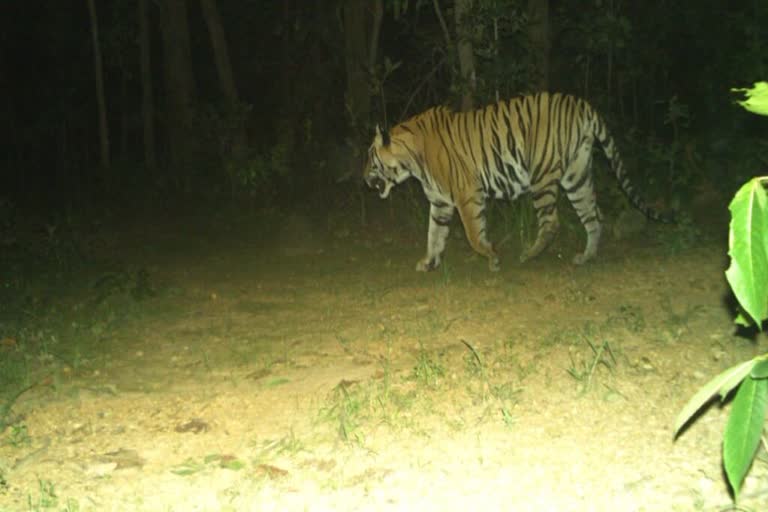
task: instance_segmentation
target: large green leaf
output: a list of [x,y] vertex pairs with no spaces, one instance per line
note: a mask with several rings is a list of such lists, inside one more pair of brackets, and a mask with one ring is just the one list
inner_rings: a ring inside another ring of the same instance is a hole
[[738,501],[738,494],[745,476],[751,464],[761,437],[766,411],[766,399],[768,395],[768,381],[764,379],[754,379],[748,376],[742,383],[733,401],[730,415],[724,432],[723,451],[723,461],[727,477],[734,492],[734,498]]
[[759,327],[768,314],[768,294],[765,287],[768,282],[768,197],[759,178],[751,180],[738,191],[730,205],[732,218],[729,233],[729,254],[731,258],[731,265],[726,271],[726,277],[738,301]]
[[764,355],[765,356],[761,356],[759,361],[752,369],[750,374],[752,378],[757,379],[763,379],[768,378],[768,356]]
[[751,371],[753,367],[758,361],[757,359],[747,361],[743,362],[722,372],[698,390],[696,394],[688,401],[676,418],[674,426],[674,432],[676,436],[679,431],[697,411],[717,393],[723,398],[743,380]]

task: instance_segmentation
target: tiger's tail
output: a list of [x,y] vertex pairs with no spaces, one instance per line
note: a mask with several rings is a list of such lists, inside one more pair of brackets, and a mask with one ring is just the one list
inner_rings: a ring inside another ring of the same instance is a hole
[[605,122],[600,115],[595,112],[595,119],[594,134],[600,143],[607,158],[610,162],[613,171],[621,189],[626,195],[634,207],[635,207],[647,217],[653,220],[664,223],[675,223],[675,212],[671,211],[660,212],[648,205],[635,189],[630,180],[623,163],[618,147]]

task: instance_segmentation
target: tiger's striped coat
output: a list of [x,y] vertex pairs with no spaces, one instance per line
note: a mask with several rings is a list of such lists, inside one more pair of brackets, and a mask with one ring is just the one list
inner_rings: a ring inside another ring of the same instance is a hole
[[485,206],[487,197],[514,199],[524,193],[531,192],[538,222],[538,233],[534,244],[521,254],[521,262],[539,255],[547,246],[558,230],[557,195],[561,186],[574,207],[587,233],[586,248],[572,259],[577,264],[583,264],[596,256],[601,232],[601,214],[596,202],[591,164],[593,143],[599,142],[621,187],[633,204],[649,218],[664,221],[669,220],[649,208],[633,189],[626,174],[618,149],[601,116],[584,100],[570,95],[539,93],[499,102],[471,112],[456,112],[444,107],[431,108],[384,132],[377,127],[364,177],[367,184],[377,189],[382,198],[387,197],[392,187],[412,177],[420,181],[430,205],[430,215],[426,255],[417,263],[416,269],[423,272],[439,266],[454,211],[458,210],[468,240],[473,249],[488,258],[490,271],[499,270],[499,259],[486,234]]

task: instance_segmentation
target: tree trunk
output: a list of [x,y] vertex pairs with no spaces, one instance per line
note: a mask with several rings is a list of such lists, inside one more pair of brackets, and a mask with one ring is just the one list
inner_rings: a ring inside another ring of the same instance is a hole
[[285,149],[288,154],[293,154],[296,146],[295,128],[298,123],[299,114],[297,114],[296,87],[301,78],[298,74],[299,70],[296,39],[294,33],[297,14],[296,0],[283,0],[282,4],[281,37],[281,61],[279,78],[280,88],[280,109],[276,128],[277,145]]
[[167,101],[166,127],[168,132],[170,166],[181,173],[181,181],[187,189],[190,184],[186,171],[192,167],[195,144],[192,109],[196,91],[192,68],[190,37],[185,0],[163,0],[161,4],[161,32],[164,49],[164,66]]
[[368,61],[368,41],[366,31],[366,10],[368,3],[358,0],[346,0],[344,4],[343,15],[345,38],[346,84],[346,105],[350,127],[354,133],[365,129],[369,120],[370,110],[370,95],[366,68]]
[[[118,158],[125,158],[128,154],[129,148],[130,132],[133,116],[133,102],[129,94],[130,86],[130,76],[126,73],[121,73],[120,96],[120,118],[119,145]],[[113,147],[113,154],[114,152],[114,144]]]
[[[362,151],[371,135],[371,94],[368,74],[375,66],[378,59],[379,37],[383,14],[383,0],[368,2],[358,0],[345,0],[343,10],[344,33],[345,41],[346,84],[345,102],[350,136],[348,142],[353,146],[348,163],[347,176],[358,176],[365,162]],[[367,222],[365,195],[362,190],[362,180],[356,180],[360,204],[361,224],[366,226]],[[382,110],[386,121],[386,105],[382,104]]]
[[104,93],[102,59],[98,33],[98,21],[95,7],[94,0],[87,0],[90,17],[93,48],[94,64],[98,112],[98,118],[100,149],[100,162],[103,169],[108,169],[110,166],[110,149],[105,98]]
[[468,111],[474,109],[474,95],[476,91],[476,76],[474,54],[472,39],[472,28],[467,18],[472,8],[472,0],[456,0],[454,8],[456,33],[457,37],[456,47],[459,63],[459,77],[462,94],[461,107],[461,111]]
[[235,82],[223,26],[215,0],[200,0],[201,10],[209,32],[222,93],[227,103],[228,109],[226,115],[230,117],[228,125],[232,128],[232,133],[225,134],[232,139],[228,142],[232,145],[228,150],[230,154],[221,155],[226,158],[231,156],[238,160],[244,153],[246,144],[245,119],[242,119],[239,97]]
[[373,0],[373,6],[371,27],[369,44],[368,49],[369,53],[368,58],[368,63],[369,69],[373,69],[375,67],[378,57],[378,48],[380,36],[380,32],[383,16],[384,7],[383,6],[383,0]]
[[147,7],[147,0],[138,0],[138,18],[139,32],[140,66],[142,97],[143,143],[145,165],[151,169],[156,169],[157,163],[155,145],[154,120],[155,116],[154,109],[154,97],[152,85],[152,81],[149,22]]
[[219,80],[223,95],[231,102],[235,103],[239,100],[229,55],[228,48],[223,27],[216,3],[216,0],[200,0],[201,10],[210,35]]
[[528,10],[529,29],[528,34],[532,49],[534,61],[534,67],[536,74],[534,81],[535,88],[540,91],[549,91],[550,45],[551,47],[550,36],[549,0],[528,0],[527,12]]

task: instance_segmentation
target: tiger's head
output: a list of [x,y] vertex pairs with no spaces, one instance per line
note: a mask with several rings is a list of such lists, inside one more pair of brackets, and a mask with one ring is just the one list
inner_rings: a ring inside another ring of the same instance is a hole
[[386,198],[394,185],[399,184],[413,176],[412,170],[416,164],[414,160],[413,151],[409,149],[411,135],[408,130],[403,130],[397,127],[396,135],[391,137],[388,131],[382,132],[377,124],[374,140],[369,149],[368,159],[364,171],[364,180],[368,186],[377,190],[381,198]]

